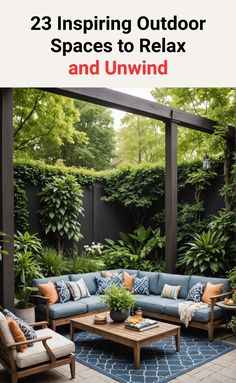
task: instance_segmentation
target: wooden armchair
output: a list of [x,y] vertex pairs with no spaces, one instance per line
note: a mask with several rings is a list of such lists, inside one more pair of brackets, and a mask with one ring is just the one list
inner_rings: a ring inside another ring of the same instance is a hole
[[[0,362],[11,375],[11,383],[17,383],[18,379],[21,378],[38,373],[64,365],[69,363],[71,374],[71,379],[75,378],[75,366],[74,343],[68,339],[57,333],[47,327],[47,322],[40,322],[30,325],[35,328],[39,326],[43,329],[38,330],[37,333],[38,338],[33,340],[29,340],[22,342],[15,343],[14,340],[10,343],[11,333],[6,333],[9,329],[5,326],[9,326],[5,322],[2,313],[0,319]],[[32,347],[28,347],[25,352],[17,352],[16,346],[32,344]]]

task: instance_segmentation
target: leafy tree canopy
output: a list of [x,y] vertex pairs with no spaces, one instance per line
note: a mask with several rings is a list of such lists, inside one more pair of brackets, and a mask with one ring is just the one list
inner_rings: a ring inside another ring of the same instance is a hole
[[59,148],[66,142],[86,142],[86,133],[77,131],[74,127],[74,123],[79,120],[79,110],[74,105],[74,101],[68,98],[56,95],[39,90],[33,89],[25,89],[15,89],[14,98],[14,149],[16,157],[27,158],[40,159],[53,163],[58,156]]
[[110,167],[115,144],[113,125],[113,118],[110,110],[101,106],[81,101],[76,101],[75,104],[80,113],[80,118],[75,125],[76,131],[80,134],[86,134],[88,141],[85,146],[84,143],[80,141],[73,143],[69,143],[63,147],[61,158],[62,158],[67,166],[77,166],[91,168],[98,170],[104,169]]
[[164,144],[165,140],[163,123],[159,121],[127,113],[121,121],[121,128],[117,135],[117,160],[118,164],[139,164],[144,162],[147,163],[155,163],[161,165],[163,164],[165,153],[164,155],[165,148]]
[[228,125],[235,125],[234,107],[235,103],[235,90],[231,88],[155,88],[152,92],[153,97],[160,103],[180,109],[205,117],[215,120],[219,124],[214,135],[213,136],[189,129],[183,128],[178,128],[178,157],[180,161],[188,160],[195,158],[202,158],[205,153],[221,154],[224,150],[221,138],[224,135]]

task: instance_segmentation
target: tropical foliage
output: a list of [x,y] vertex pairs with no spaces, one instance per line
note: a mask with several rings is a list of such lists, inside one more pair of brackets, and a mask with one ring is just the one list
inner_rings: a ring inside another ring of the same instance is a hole
[[154,230],[150,227],[146,228],[141,226],[131,234],[120,233],[120,239],[117,243],[112,240],[106,240],[106,244],[103,251],[103,259],[107,268],[129,268],[149,270],[155,270],[162,269],[163,265],[161,248],[162,249],[164,245],[164,238],[160,234],[160,229],[158,228]]
[[230,260],[227,255],[225,251],[225,247],[228,237],[227,237],[216,231],[209,230],[207,232],[203,232],[200,234],[197,233],[192,236],[192,241],[187,243],[185,250],[179,257],[177,265],[186,274],[192,274],[210,276],[223,276],[228,268],[230,264]]

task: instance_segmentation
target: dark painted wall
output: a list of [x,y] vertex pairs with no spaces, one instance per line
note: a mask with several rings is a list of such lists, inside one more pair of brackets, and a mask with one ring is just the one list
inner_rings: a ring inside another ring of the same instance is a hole
[[[102,201],[101,198],[104,195],[103,184],[96,184],[93,190],[84,189],[83,208],[84,206],[84,217],[81,216],[79,220],[81,224],[81,229],[84,239],[80,242],[79,247],[81,248],[86,244],[90,244],[93,242],[104,242],[104,239],[109,238],[116,240],[119,238],[119,232],[131,232],[134,228],[132,217],[129,209],[121,207],[118,203],[107,203]],[[27,184],[26,188],[28,200],[30,216],[29,217],[29,231],[33,233],[38,233],[41,238],[45,238],[40,226],[38,212],[39,208],[39,197],[38,195],[40,188],[31,184]],[[217,177],[212,184],[210,189],[205,192],[205,204],[206,214],[216,214],[218,210],[224,207],[223,199],[219,196],[218,190],[223,182],[223,177]],[[181,202],[185,201],[192,203],[194,202],[194,188],[189,184],[186,188],[178,193],[178,201]],[[148,211],[144,223],[145,225],[149,225],[151,217],[164,208],[164,196]],[[70,247],[68,242],[68,247]]]

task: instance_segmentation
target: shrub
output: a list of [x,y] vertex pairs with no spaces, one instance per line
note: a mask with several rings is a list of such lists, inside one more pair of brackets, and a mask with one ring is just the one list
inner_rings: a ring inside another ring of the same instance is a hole
[[68,271],[68,260],[67,260],[62,252],[58,251],[53,248],[44,248],[42,251],[42,255],[40,261],[41,268],[43,273],[45,277],[62,275]]
[[83,237],[80,230],[80,224],[78,220],[79,215],[83,213],[82,200],[82,191],[75,178],[71,174],[64,177],[55,177],[51,183],[47,184],[39,194],[40,196],[40,209],[39,213],[42,226],[46,234],[51,233],[56,237],[57,241],[58,250],[63,250],[65,238],[77,242]]
[[27,252],[33,253],[32,254],[32,255],[37,257],[41,254],[42,248],[42,241],[37,236],[37,234],[31,234],[27,231],[23,233],[19,232],[18,230],[14,237],[14,248],[16,253],[20,253],[23,254]]
[[150,227],[146,228],[142,225],[132,233],[128,234],[120,233],[120,240],[116,243],[112,240],[106,240],[106,245],[104,246],[103,259],[108,269],[109,268],[132,268],[150,270],[157,270],[163,267],[162,257],[160,251],[164,244],[164,238],[160,234],[160,229],[158,228],[154,230]]
[[187,243],[186,250],[183,254],[180,255],[176,265],[181,268],[187,274],[193,274],[211,276],[219,276],[224,275],[227,268],[227,264],[229,263],[228,256],[225,251],[225,245],[228,239],[229,238],[215,231],[208,230],[207,232],[203,232],[200,234],[195,234],[191,237],[193,238],[191,242]]
[[88,257],[85,255],[73,254],[69,262],[69,272],[72,273],[76,273],[74,274],[80,273],[93,272],[101,270],[105,268],[104,262],[100,259],[101,260],[92,259]]

